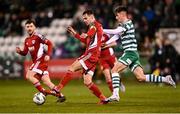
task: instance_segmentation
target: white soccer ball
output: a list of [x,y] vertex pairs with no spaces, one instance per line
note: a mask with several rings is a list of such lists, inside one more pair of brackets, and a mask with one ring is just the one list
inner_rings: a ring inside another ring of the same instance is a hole
[[44,104],[46,100],[46,97],[43,93],[39,92],[35,94],[34,93],[33,101],[35,104],[40,105]]

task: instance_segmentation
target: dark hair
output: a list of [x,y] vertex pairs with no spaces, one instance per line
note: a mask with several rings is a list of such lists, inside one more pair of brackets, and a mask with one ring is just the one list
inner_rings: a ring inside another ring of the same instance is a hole
[[117,6],[114,10],[115,15],[116,14],[122,11],[126,12],[127,14],[128,12],[128,10],[126,6]]
[[83,15],[87,14],[88,15],[94,15],[94,12],[92,10],[88,9],[84,11],[83,14]]
[[35,20],[32,20],[30,19],[26,21],[25,24],[26,26],[26,24],[30,24],[33,23],[36,27],[36,23]]

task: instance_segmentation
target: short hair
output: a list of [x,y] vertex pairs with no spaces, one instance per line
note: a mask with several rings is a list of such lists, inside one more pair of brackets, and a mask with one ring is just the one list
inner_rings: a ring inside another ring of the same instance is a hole
[[94,12],[90,9],[88,9],[84,11],[83,14],[83,15],[87,14],[88,15],[94,15]]
[[128,12],[128,10],[126,6],[117,6],[114,10],[114,14],[116,14],[122,11],[126,12],[127,14]]
[[26,21],[25,24],[26,26],[26,24],[30,24],[33,23],[36,27],[36,23],[35,20],[30,19]]

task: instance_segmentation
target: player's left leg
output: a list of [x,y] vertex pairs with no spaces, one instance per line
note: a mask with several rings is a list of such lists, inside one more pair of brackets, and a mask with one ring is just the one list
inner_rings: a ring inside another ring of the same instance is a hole
[[107,83],[109,88],[112,93],[113,91],[112,83],[111,76],[110,69],[106,69],[108,68],[104,69],[103,68],[103,73],[105,77],[106,81],[106,83]]
[[127,66],[121,62],[119,62],[117,61],[112,69],[111,74],[112,72],[112,79],[113,93],[110,97],[105,100],[110,101],[119,101],[120,97],[119,96],[120,82],[120,77],[119,72],[122,72],[126,67],[127,69]]
[[102,92],[100,90],[97,85],[92,82],[92,75],[91,75],[87,73],[88,74],[85,74],[83,75],[84,83],[93,94],[100,99],[100,104],[106,104],[106,102],[104,102],[106,98]]
[[45,89],[41,86],[41,84],[39,80],[41,79],[37,78],[37,73],[29,69],[27,72],[26,76],[27,80],[29,80],[34,86],[38,91],[43,93]]
[[57,87],[58,90],[60,90],[66,86],[72,79],[73,77],[73,73],[77,71],[82,69],[82,66],[78,60],[75,60],[73,64],[69,66],[68,70],[66,74],[59,83]]
[[133,70],[133,72],[138,80],[141,81],[149,82],[162,83],[162,82],[165,83],[169,84],[175,87],[176,87],[176,85],[171,76],[169,75],[165,77],[161,76],[156,76],[152,74],[147,74],[145,75],[143,71],[142,67],[138,66]]
[[[115,63],[118,61],[116,57],[114,56],[112,56],[108,59],[107,64],[110,66],[107,68],[112,69],[113,68]],[[122,82],[122,79],[120,79],[120,87],[119,87],[121,92],[125,92],[125,86]],[[120,75],[119,73],[119,77],[122,77]]]

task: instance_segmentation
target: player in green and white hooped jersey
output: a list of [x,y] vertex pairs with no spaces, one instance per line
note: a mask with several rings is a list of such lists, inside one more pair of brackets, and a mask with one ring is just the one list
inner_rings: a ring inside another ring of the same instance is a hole
[[143,68],[142,67],[139,61],[139,55],[137,49],[137,42],[135,36],[135,31],[134,26],[131,20],[129,18],[128,20],[127,13],[128,15],[127,8],[124,6],[117,6],[114,11],[117,21],[120,23],[118,27],[115,29],[104,29],[104,33],[114,35],[113,37],[109,39],[106,44],[110,43],[120,38],[121,38],[121,42],[124,53],[118,60],[115,64],[111,71],[112,75],[113,92],[112,96],[111,96],[105,100],[110,101],[119,101],[119,89],[120,77],[119,72],[122,72],[125,68],[129,67],[139,81],[152,82],[161,83],[161,82],[169,84],[175,87],[176,87],[176,85],[171,76],[169,75],[165,77],[160,76],[156,76],[152,74],[144,74]]

